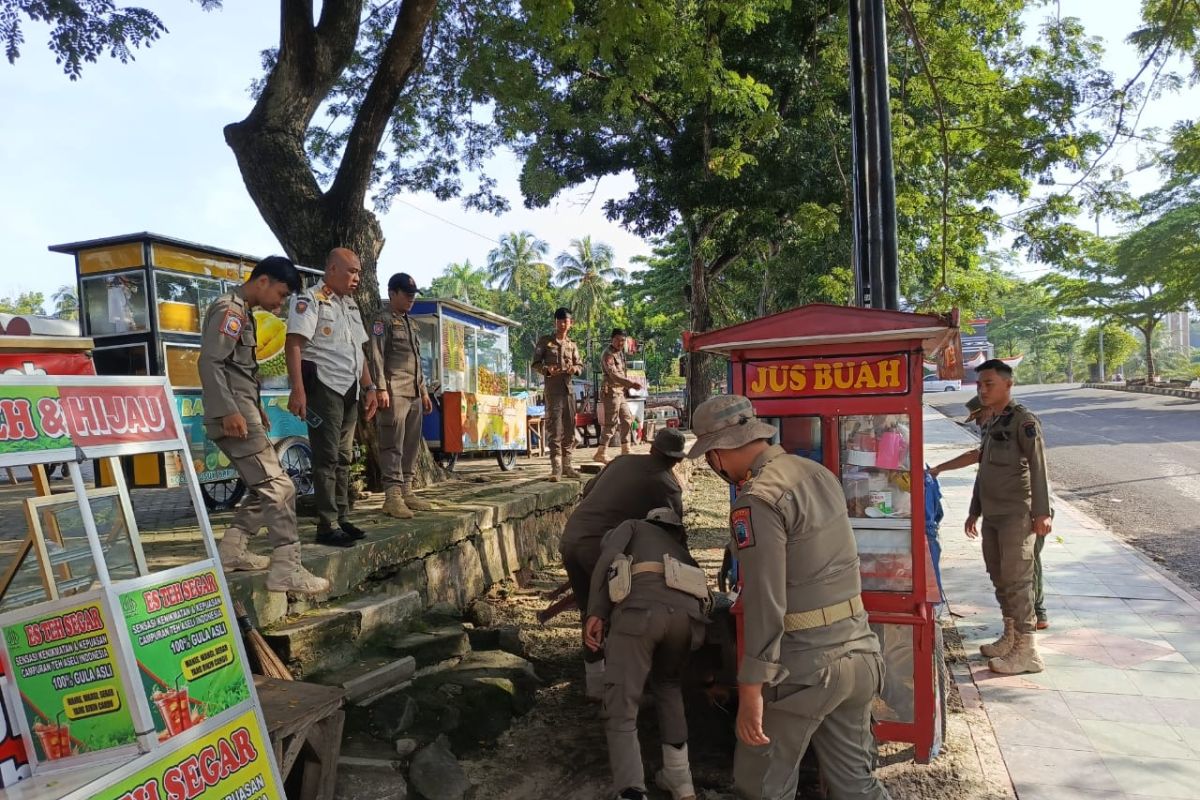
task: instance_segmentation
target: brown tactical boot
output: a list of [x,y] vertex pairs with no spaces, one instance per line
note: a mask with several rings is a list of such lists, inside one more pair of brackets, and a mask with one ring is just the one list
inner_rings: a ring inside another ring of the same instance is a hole
[[405,486],[402,493],[402,499],[407,508],[413,511],[429,511],[434,509],[433,504],[421,498],[409,487]]
[[552,454],[550,461],[550,465],[551,471],[548,480],[551,482],[557,482],[560,480],[561,470],[560,462],[558,457]]
[[607,464],[609,460],[606,454],[607,446],[603,444],[601,444],[593,455],[592,460],[602,464]]
[[254,554],[247,549],[248,536],[243,531],[233,528],[227,528],[217,548],[220,561],[225,572],[244,571],[254,571],[267,569],[271,562],[270,557]]
[[303,567],[300,556],[300,543],[276,548],[272,554],[266,584],[268,591],[308,595],[318,595],[327,594],[330,589],[330,582],[326,579],[314,576]]
[[1004,618],[1004,632],[997,640],[991,643],[980,646],[980,653],[986,657],[990,658],[994,658],[1006,656],[1012,649],[1014,645],[1014,637],[1015,633],[1014,622],[1013,618]]
[[563,478],[575,480],[579,480],[582,478],[581,474],[574,470],[571,465],[571,459],[570,455],[565,455],[562,461],[562,469],[561,474]]
[[1045,667],[1044,663],[1036,649],[1035,636],[1031,634],[1019,634],[1014,637],[1013,647],[1007,655],[989,659],[988,668],[993,672],[1010,675],[1026,673],[1035,673],[1043,671]]
[[406,519],[412,518],[414,515],[408,506],[403,496],[401,487],[397,486],[392,486],[387,488],[385,495],[385,499],[381,509],[384,514],[395,518]]

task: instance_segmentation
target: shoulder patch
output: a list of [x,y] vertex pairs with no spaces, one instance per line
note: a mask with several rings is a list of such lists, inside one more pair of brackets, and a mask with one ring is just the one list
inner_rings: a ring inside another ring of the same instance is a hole
[[383,321],[377,320],[373,325],[372,331],[373,335],[378,337],[383,335],[385,331],[385,326]]
[[746,507],[733,509],[730,520],[731,530],[735,542],[739,550],[753,547],[755,543],[751,521],[751,509]]
[[309,306],[309,301],[305,299],[300,299],[295,302],[294,309],[295,313],[300,314],[304,314],[307,310]]
[[1032,439],[1037,438],[1038,432],[1038,427],[1036,422],[1030,420],[1023,423],[1023,431],[1026,437]]
[[232,338],[237,338],[240,336],[244,323],[243,317],[235,311],[230,310],[226,312],[221,325],[221,333]]

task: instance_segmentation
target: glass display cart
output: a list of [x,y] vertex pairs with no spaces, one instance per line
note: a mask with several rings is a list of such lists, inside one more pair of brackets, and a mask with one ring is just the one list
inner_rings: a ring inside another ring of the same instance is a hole
[[[859,550],[864,604],[883,649],[888,671],[884,691],[876,703],[877,738],[914,744],[916,761],[924,763],[936,752],[944,725],[944,669],[940,649],[940,629],[932,609],[940,599],[925,538],[921,392],[924,360],[955,340],[956,318],[815,304],[716,331],[685,335],[685,350],[723,355],[730,359],[730,392],[750,397],[757,415],[777,428],[777,442],[789,452],[820,462],[840,479]],[[738,622],[740,659],[740,605],[732,609]]]
[[[244,282],[259,259],[247,255],[149,233],[138,233],[50,246],[51,251],[74,256],[82,331],[96,343],[93,355],[97,374],[121,376],[164,376],[169,378],[190,445],[189,456],[200,478],[203,494],[210,509],[232,508],[246,490],[226,456],[205,436],[198,366],[202,324],[209,302]],[[263,404],[271,424],[270,436],[300,495],[312,494],[311,455],[305,423],[287,412],[287,386],[284,344],[286,329],[285,318],[260,310],[255,311],[258,333],[258,355]],[[180,485],[183,475],[181,459],[155,454],[122,459],[129,481],[134,487],[164,487]],[[306,287],[320,281],[321,271],[299,268]]]
[[420,297],[410,311],[420,339],[420,355],[430,394],[434,399],[434,412],[424,417],[422,435],[440,463],[451,470],[461,455],[493,454],[502,470],[513,469],[517,454],[528,450],[527,404],[525,398],[510,395],[511,358],[509,343],[509,329],[521,326],[518,322],[457,300]]

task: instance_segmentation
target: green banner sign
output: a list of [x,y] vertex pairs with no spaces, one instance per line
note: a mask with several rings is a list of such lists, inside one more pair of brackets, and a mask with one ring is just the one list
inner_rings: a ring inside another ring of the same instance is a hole
[[132,744],[136,741],[130,707],[124,693],[122,678],[114,653],[117,646],[110,624],[98,600],[53,613],[44,613],[5,627],[3,633],[11,662],[12,679],[21,696],[21,704],[39,762],[47,762]]
[[142,682],[161,742],[248,699],[251,695],[234,637],[240,634],[228,613],[215,571],[209,568],[168,581],[121,593],[120,601]]

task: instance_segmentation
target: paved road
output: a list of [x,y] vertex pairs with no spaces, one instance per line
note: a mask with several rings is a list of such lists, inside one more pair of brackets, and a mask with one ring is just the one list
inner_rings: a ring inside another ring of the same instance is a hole
[[[1040,417],[1045,432],[1051,478],[1056,492],[1079,504],[1149,556],[1170,569],[1195,588],[1200,590],[1200,404],[1176,398],[1070,387],[1066,384],[1017,387],[1016,397]],[[972,394],[958,391],[926,398],[935,406],[960,420],[965,417],[964,404]]]

